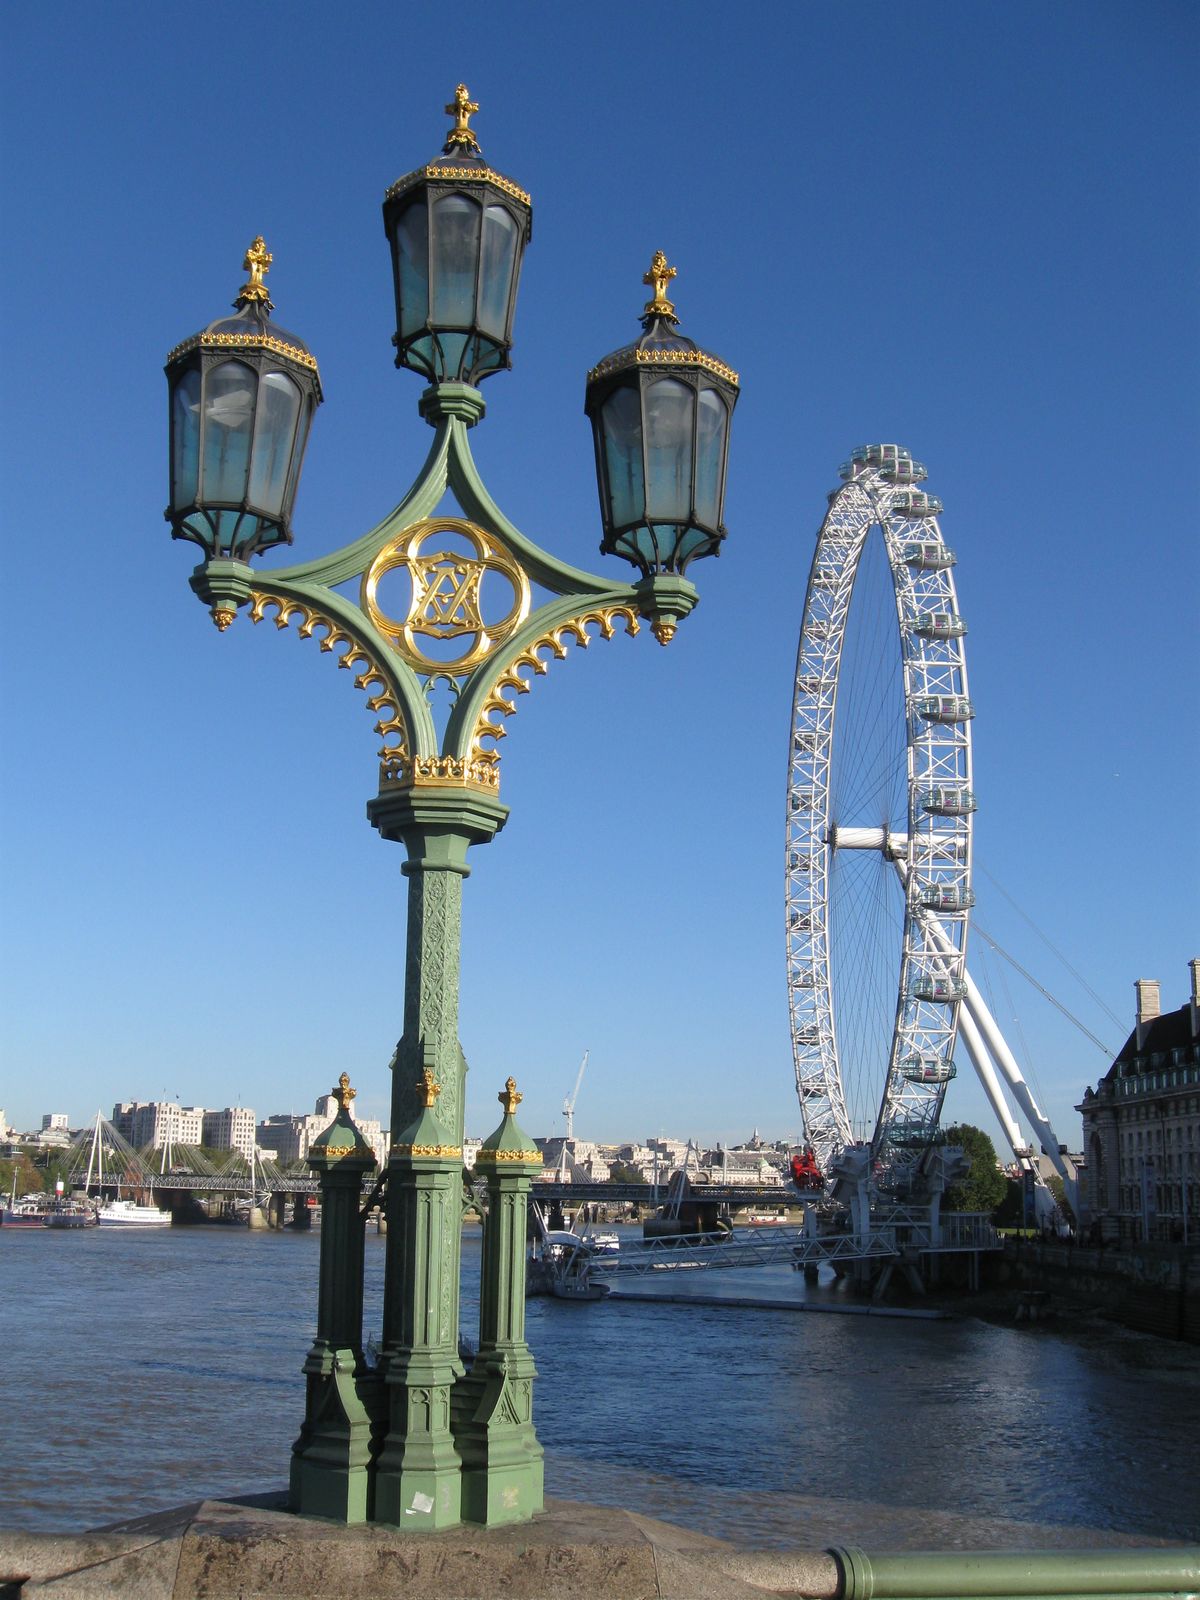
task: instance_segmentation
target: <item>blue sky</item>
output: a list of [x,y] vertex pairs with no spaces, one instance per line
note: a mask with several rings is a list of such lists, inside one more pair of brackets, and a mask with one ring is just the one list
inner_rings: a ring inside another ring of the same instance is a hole
[[[365,1112],[387,1118],[387,1060],[401,1026],[404,908],[400,855],[365,824],[376,743],[359,697],[310,643],[244,622],[219,637],[185,582],[195,556],[166,533],[166,351],[225,310],[256,232],[272,249],[275,314],[318,354],[325,388],[297,504],[295,559],[346,543],[398,500],[428,447],[415,377],[391,366],[391,279],[378,208],[386,185],[439,150],[454,84],[469,84],[485,155],[535,197],[511,372],[489,380],[475,455],[498,502],[527,533],[572,562],[597,568],[599,528],[583,383],[589,365],[635,335],[650,252],[668,252],[683,329],[741,371],[722,558],[692,568],[703,600],[669,649],[623,637],[557,664],[522,703],[504,745],[505,832],[475,858],[465,891],[462,1037],[470,1063],[468,1131],[489,1132],[504,1076],[518,1077],[528,1131],[552,1134],[584,1048],[591,1050],[575,1131],[594,1138],[797,1131],[782,957],[784,784],[793,659],[813,538],[839,463],[860,440],[900,441],[927,463],[954,549],[975,703],[979,921],[1111,1045],[1128,1031],[1135,977],[1160,977],[1167,1007],[1187,998],[1187,959],[1199,953],[1196,715],[1197,10],[1187,3],[640,5],[84,5],[8,8],[3,25],[5,427],[3,435],[4,1025],[0,1105],[22,1126],[55,1109],[80,1122],[120,1097],[302,1111],[346,1068]],[[1014,1041],[1062,1138],[1078,1141],[1074,1101],[1107,1064],[1103,1053],[1013,978]],[[1115,1024],[1071,981],[992,877],[1116,1012]],[[967,1074],[952,1087],[946,1117],[991,1124]]]

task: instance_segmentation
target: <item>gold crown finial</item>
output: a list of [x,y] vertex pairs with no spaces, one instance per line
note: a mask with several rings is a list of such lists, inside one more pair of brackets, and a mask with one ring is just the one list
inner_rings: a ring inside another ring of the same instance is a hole
[[255,238],[245,255],[242,267],[250,273],[250,277],[240,290],[237,303],[246,302],[264,303],[268,311],[274,309],[263,279],[273,261],[273,255],[266,250],[264,238],[260,235]]
[[437,1082],[431,1069],[426,1066],[418,1083],[418,1092],[426,1109],[432,1108],[441,1092],[441,1087]]
[[643,283],[653,287],[655,297],[645,305],[643,315],[649,317],[662,317],[673,322],[678,320],[675,314],[674,304],[666,297],[666,288],[668,283],[677,276],[677,269],[668,265],[665,253],[660,250],[655,252],[649,269],[643,278]]
[[469,126],[469,118],[480,110],[479,104],[471,100],[465,84],[460,83],[456,88],[453,100],[444,107],[445,113],[455,118],[455,126],[448,134],[443,153],[450,153],[457,145],[479,154],[480,149],[476,136]]
[[506,1115],[510,1116],[514,1114],[517,1106],[523,1099],[523,1095],[517,1092],[515,1080],[511,1075],[506,1080],[504,1090],[499,1093],[497,1097],[504,1110]]
[[351,1086],[348,1074],[344,1071],[340,1076],[337,1084],[332,1091],[333,1096],[343,1111],[349,1111],[352,1102],[356,1097],[356,1092]]

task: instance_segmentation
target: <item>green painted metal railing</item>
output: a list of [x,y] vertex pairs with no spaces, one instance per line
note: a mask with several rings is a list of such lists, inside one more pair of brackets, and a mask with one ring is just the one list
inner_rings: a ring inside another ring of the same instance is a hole
[[848,1546],[830,1550],[842,1574],[841,1600],[990,1600],[1039,1600],[1039,1596],[1062,1600],[1135,1600],[1139,1597],[1180,1597],[1200,1595],[1200,1546],[1146,1549],[904,1553],[870,1555],[858,1547]]

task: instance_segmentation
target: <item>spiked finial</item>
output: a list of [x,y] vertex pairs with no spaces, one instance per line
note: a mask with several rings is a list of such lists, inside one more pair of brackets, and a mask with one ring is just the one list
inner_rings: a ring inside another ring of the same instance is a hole
[[649,269],[643,278],[643,283],[653,287],[654,297],[644,307],[643,316],[648,318],[661,317],[673,323],[678,321],[673,303],[666,297],[666,285],[677,276],[677,269],[668,265],[665,253],[660,250],[655,252]]
[[337,1102],[343,1111],[349,1111],[351,1103],[356,1096],[356,1091],[351,1086],[348,1074],[344,1072],[340,1075],[337,1085],[332,1090],[333,1097]]
[[480,110],[479,104],[471,100],[466,85],[460,83],[455,90],[454,99],[443,108],[446,114],[455,118],[455,125],[448,135],[444,147],[444,153],[449,154],[458,146],[465,146],[468,151],[479,155],[480,149],[476,136],[469,126],[469,118]]

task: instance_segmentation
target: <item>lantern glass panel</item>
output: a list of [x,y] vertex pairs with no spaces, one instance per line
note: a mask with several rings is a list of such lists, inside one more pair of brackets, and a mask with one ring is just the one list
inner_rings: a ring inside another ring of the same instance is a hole
[[687,385],[673,379],[661,379],[649,385],[645,393],[645,412],[648,514],[652,518],[688,520],[691,510],[692,446],[695,403],[694,391]]
[[644,513],[645,495],[641,430],[641,410],[637,388],[626,386],[617,389],[604,404],[602,412],[609,503],[608,514],[612,528],[617,528],[638,521]]
[[480,294],[478,321],[481,332],[502,342],[505,337],[518,237],[517,225],[507,209],[497,204],[485,208],[483,219]]
[[476,278],[479,257],[481,208],[466,196],[450,194],[435,200],[433,211],[433,311],[431,320],[436,327],[470,327],[474,319]]
[[245,495],[254,409],[256,379],[253,370],[237,362],[225,362],[209,370],[206,376],[204,412],[204,462],[203,499],[207,502],[240,502]]
[[295,446],[292,455],[291,466],[283,502],[288,517],[294,502],[307,442],[307,435],[316,407],[307,402],[302,405],[298,425]]
[[712,389],[704,389],[699,394],[697,416],[697,446],[695,504],[697,520],[715,530],[719,524],[723,465],[726,443],[727,411],[719,396]]
[[255,423],[248,499],[255,508],[274,518],[281,514],[300,407],[300,392],[296,384],[283,373],[269,372],[261,377]]
[[195,504],[198,487],[201,379],[198,369],[192,367],[182,375],[175,386],[172,398],[173,446],[172,477],[172,505],[176,510]]
[[400,335],[406,338],[425,325],[428,319],[429,303],[428,216],[424,200],[418,200],[409,206],[400,219],[395,232],[400,286]]

